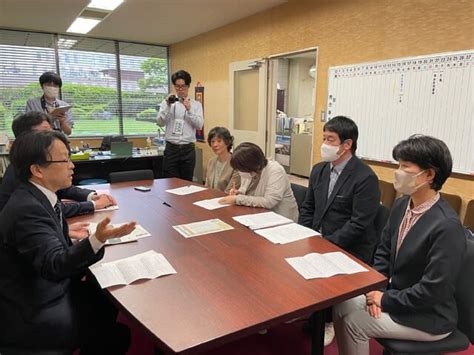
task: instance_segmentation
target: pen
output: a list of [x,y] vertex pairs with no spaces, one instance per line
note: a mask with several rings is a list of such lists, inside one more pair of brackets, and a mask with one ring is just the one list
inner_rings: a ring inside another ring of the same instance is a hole
[[168,207],[173,207],[171,205],[166,202],[163,202],[163,206],[164,205]]

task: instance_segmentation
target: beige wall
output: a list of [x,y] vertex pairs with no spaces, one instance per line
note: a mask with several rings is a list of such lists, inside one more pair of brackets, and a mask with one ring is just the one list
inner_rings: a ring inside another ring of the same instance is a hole
[[[217,125],[227,125],[228,120],[229,86],[228,81],[229,63],[317,46],[319,50],[318,58],[315,120],[319,120],[320,111],[325,109],[327,94],[327,74],[329,66],[364,62],[474,48],[474,0],[468,0],[314,0],[310,1],[292,0],[288,3],[210,32],[171,46],[171,70],[185,69],[191,72],[194,82],[200,81],[205,87],[205,123],[206,131]],[[450,177],[443,191],[462,195],[464,210],[468,199],[474,199],[474,177]],[[381,179],[391,181],[393,168],[374,164],[374,168]],[[322,125],[318,122],[315,127],[314,144],[320,145]],[[314,149],[313,162],[319,161],[319,149]],[[212,154],[209,149],[204,149],[204,162]]]

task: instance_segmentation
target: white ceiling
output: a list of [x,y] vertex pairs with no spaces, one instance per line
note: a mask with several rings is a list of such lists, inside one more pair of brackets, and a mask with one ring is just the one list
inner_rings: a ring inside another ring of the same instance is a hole
[[[286,2],[288,0],[125,0],[125,2],[91,31],[86,35],[94,37],[158,44],[169,45],[193,37]],[[0,0],[0,27],[14,29],[32,30],[59,33],[64,33],[73,21],[87,4],[90,0]]]

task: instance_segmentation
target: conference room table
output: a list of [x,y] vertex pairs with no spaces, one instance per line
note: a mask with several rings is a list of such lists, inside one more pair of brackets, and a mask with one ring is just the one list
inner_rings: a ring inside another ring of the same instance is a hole
[[[164,190],[191,185],[189,181],[173,178],[99,185],[92,186],[97,189],[108,189],[118,202],[119,210],[104,212],[97,212],[93,215],[72,218],[70,222],[81,221],[99,222],[108,214],[114,224],[134,220],[153,235],[131,243],[107,246],[103,262],[108,262],[151,250],[162,253],[178,273],[151,280],[140,280],[126,286],[114,286],[107,289],[114,303],[143,329],[164,353],[197,353],[214,348],[298,317],[303,317],[315,312],[312,318],[316,331],[312,335],[312,354],[324,354],[324,318],[319,311],[353,297],[384,286],[387,280],[384,276],[362,263],[369,271],[348,275],[340,275],[329,278],[306,280],[286,262],[284,258],[300,256],[313,252],[323,253],[343,250],[323,238],[313,237],[283,245],[274,244],[233,220],[233,216],[263,212],[267,210],[240,206],[230,206],[210,211],[192,204],[196,201],[217,197],[224,194],[210,189],[183,196],[174,195]],[[171,226],[205,220],[217,217],[235,229],[186,239]],[[133,188],[140,185],[150,186],[151,192],[138,191]]]

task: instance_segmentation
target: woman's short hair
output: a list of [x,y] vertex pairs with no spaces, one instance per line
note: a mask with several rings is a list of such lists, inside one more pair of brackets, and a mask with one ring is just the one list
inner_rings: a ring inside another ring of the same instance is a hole
[[232,168],[242,172],[255,172],[259,173],[265,168],[268,162],[263,152],[259,146],[253,143],[248,142],[244,142],[237,146],[232,155],[230,162]]
[[440,191],[444,183],[450,175],[452,170],[452,158],[449,150],[446,144],[442,141],[434,137],[418,134],[411,136],[407,139],[400,142],[393,148],[392,155],[394,159],[398,161],[402,160],[414,163],[422,169],[427,169],[432,168],[435,172],[435,176],[430,186],[430,187],[436,191]]
[[65,146],[69,149],[69,146],[67,138],[63,133],[56,131],[32,131],[21,134],[17,137],[12,145],[10,152],[10,161],[14,168],[17,175],[21,181],[26,182],[31,178],[31,172],[30,167],[35,164],[42,165],[48,164],[50,153],[49,153],[54,140],[58,139],[63,142]]
[[44,84],[49,83],[53,83],[61,88],[62,86],[62,80],[60,76],[57,73],[53,72],[44,72],[39,78],[39,82],[42,88]]
[[214,127],[209,131],[207,139],[209,146],[211,146],[211,143],[212,139],[217,138],[222,139],[226,145],[229,152],[231,151],[233,145],[234,137],[233,137],[228,129],[224,127]]

